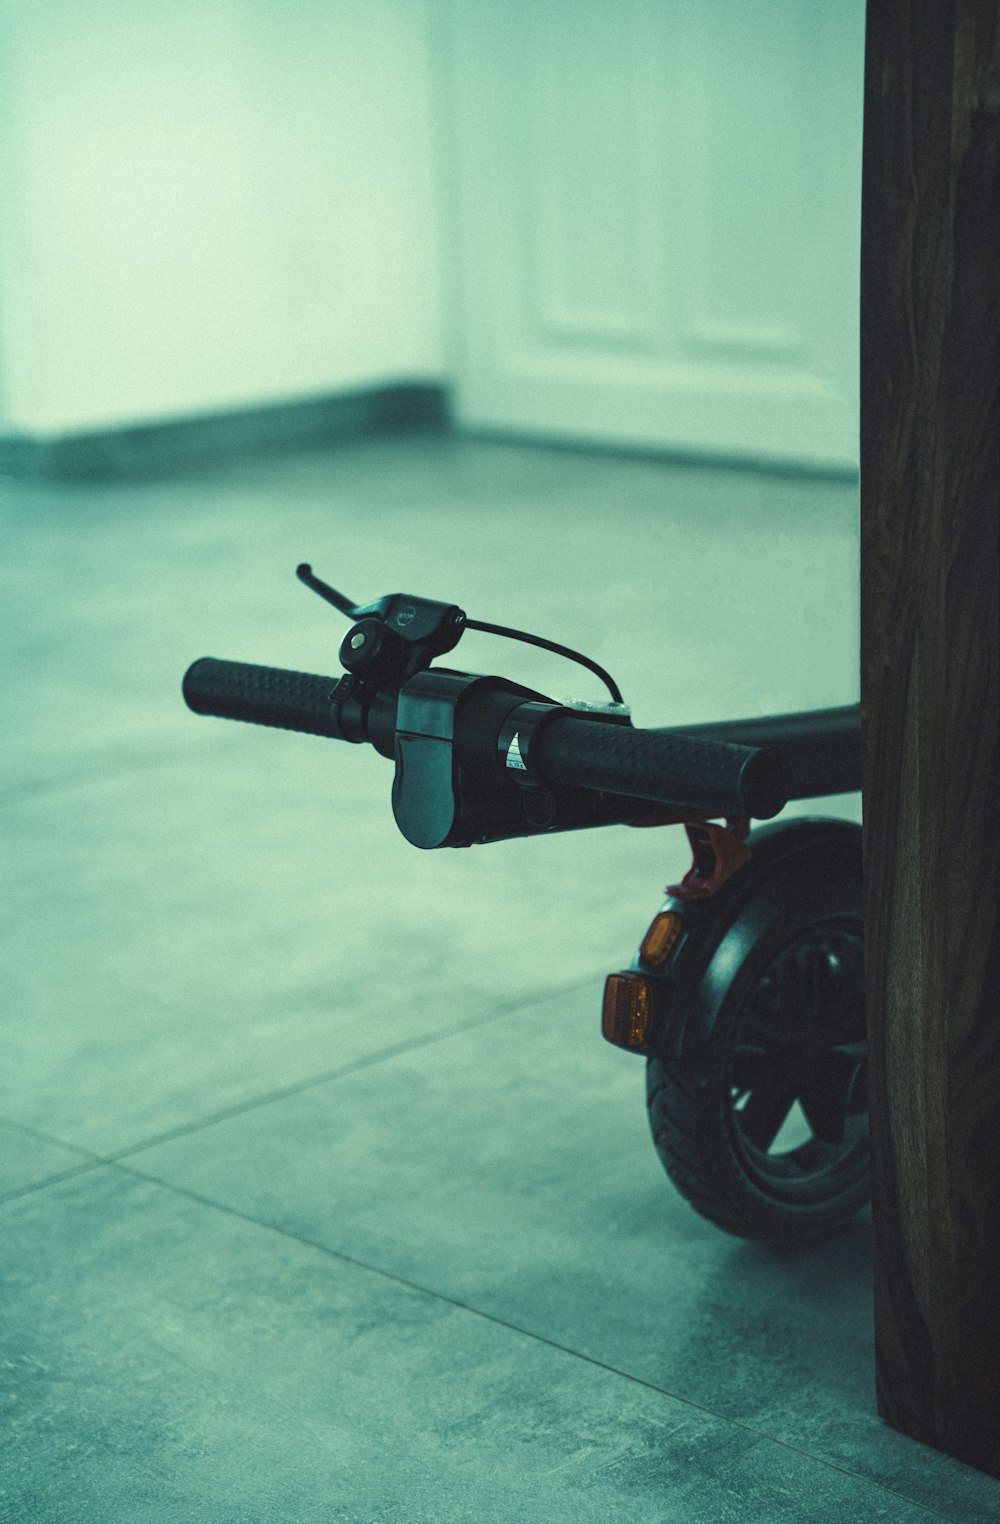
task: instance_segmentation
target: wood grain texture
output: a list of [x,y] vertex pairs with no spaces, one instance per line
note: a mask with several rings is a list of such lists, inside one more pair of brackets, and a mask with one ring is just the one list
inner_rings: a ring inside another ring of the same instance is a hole
[[1000,1477],[1000,588],[1000,4],[995,0],[868,0],[862,230],[862,621],[867,979],[870,1019],[878,1410],[900,1430]]

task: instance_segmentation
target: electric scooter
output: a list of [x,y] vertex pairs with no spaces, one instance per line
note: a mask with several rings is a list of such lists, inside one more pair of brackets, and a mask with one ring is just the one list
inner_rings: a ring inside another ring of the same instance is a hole
[[[607,977],[601,1027],[607,1041],[646,1059],[648,1114],[654,1143],[671,1182],[697,1211],[730,1234],[790,1246],[812,1244],[844,1227],[869,1199],[869,1156],[864,978],[861,830],[854,822],[821,817],[775,820],[788,801],[859,791],[861,784],[860,706],[678,728],[636,730],[617,684],[600,665],[580,653],[526,632],[470,619],[460,607],[397,593],[359,607],[301,565],[298,578],[352,621],[338,653],[344,672],[340,679],[208,658],[194,662],[183,679],[184,700],[195,712],[366,744],[393,761],[392,810],[403,837],[421,849],[465,846],[612,824],[685,826],[694,859],[682,882],[669,886],[629,968]],[[435,665],[469,628],[538,645],[589,668],[608,687],[608,703],[566,705],[507,679]]]

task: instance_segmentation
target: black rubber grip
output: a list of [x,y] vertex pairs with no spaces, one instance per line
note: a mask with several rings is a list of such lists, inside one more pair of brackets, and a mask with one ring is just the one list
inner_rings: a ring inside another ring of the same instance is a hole
[[789,767],[790,799],[811,798],[840,793],[860,791],[862,786],[862,749],[860,704],[830,709],[678,727],[678,731],[696,738],[719,739],[757,747],[780,749]]
[[767,819],[779,813],[789,798],[788,768],[779,752],[769,749],[692,737],[674,731],[636,730],[627,726],[568,715],[555,717],[540,734],[536,762],[547,781],[609,791],[708,813]]
[[344,739],[332,695],[339,680],[335,678],[206,657],[194,662],[186,673],[183,682],[183,694],[188,707],[199,713],[340,739]]

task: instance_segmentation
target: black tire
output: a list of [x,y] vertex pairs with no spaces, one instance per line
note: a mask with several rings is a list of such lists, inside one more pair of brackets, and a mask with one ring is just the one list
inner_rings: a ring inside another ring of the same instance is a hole
[[847,824],[844,838],[819,838],[811,851],[806,827],[796,821],[783,851],[780,829],[772,827],[762,863],[747,866],[707,904],[668,901],[685,916],[689,935],[674,964],[659,972],[663,1042],[647,1063],[647,1105],[654,1144],[673,1184],[699,1213],[734,1236],[792,1246],[811,1244],[843,1229],[869,1199],[869,1158],[860,832]]

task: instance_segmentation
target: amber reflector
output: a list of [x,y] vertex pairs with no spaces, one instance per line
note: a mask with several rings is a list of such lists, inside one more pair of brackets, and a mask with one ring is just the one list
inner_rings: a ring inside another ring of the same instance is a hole
[[677,912],[661,912],[654,918],[641,945],[640,956],[645,963],[651,966],[658,966],[666,962],[680,935],[682,924],[682,918]]
[[640,975],[631,972],[609,975],[605,988],[602,1027],[604,1037],[610,1042],[627,1050],[642,1051],[647,1048],[652,1034],[652,993],[649,983]]

